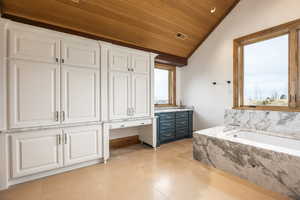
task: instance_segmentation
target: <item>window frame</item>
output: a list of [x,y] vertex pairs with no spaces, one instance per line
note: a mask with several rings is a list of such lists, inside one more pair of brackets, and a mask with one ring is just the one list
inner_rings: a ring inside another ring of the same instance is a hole
[[155,104],[155,107],[173,107],[177,106],[176,103],[176,67],[171,65],[156,63],[155,64],[155,68],[158,69],[168,70],[169,74],[169,103],[167,104]]
[[[238,38],[233,41],[233,109],[256,110],[263,110],[286,111],[300,111],[300,68],[299,64],[300,54],[300,46],[299,42],[300,28],[300,19],[294,21],[271,28],[262,31]],[[275,38],[284,35],[289,35],[289,44],[288,80],[288,106],[254,106],[244,105],[244,61],[243,63],[244,46],[247,45]]]

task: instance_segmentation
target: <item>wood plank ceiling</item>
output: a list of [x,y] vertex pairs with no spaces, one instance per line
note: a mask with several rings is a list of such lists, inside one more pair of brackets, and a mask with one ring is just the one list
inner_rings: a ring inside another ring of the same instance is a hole
[[[55,27],[60,27],[66,30],[73,31],[84,34],[115,43],[136,47],[158,53],[167,57],[172,57],[186,60],[240,0],[25,0],[2,0],[2,16],[16,20],[25,19],[32,22],[37,22]],[[187,38],[183,40],[175,36],[179,33],[184,34]],[[216,12],[210,13],[213,8],[216,8]]]

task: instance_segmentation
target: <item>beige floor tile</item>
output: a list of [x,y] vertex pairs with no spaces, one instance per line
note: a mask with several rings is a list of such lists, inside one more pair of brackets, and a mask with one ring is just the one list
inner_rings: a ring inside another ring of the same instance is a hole
[[136,145],[126,148],[115,150],[112,153],[112,157],[106,165],[102,164],[92,166],[52,176],[35,181],[18,185],[13,187],[8,190],[0,192],[0,200],[116,200],[120,199],[125,200],[282,200],[287,199],[280,195],[266,190],[239,178],[225,173],[219,170],[207,167],[192,159],[192,139],[187,139],[163,145],[156,151],[144,145]]

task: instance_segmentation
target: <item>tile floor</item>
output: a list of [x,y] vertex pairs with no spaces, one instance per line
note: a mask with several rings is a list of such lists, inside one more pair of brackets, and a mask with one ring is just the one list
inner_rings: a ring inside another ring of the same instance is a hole
[[49,177],[26,183],[14,186],[7,190],[0,192],[0,200],[120,200],[223,200],[282,200],[287,199],[277,194],[263,189],[248,182],[215,169],[211,169],[192,159],[192,139],[188,139],[163,145],[156,152],[147,146],[141,145],[136,145],[123,149],[119,149],[112,152],[112,157],[106,165],[102,164],[92,166]]

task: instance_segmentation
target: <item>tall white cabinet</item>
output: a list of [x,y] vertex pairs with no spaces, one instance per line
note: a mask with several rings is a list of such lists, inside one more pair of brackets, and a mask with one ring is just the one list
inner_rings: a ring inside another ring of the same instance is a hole
[[150,54],[145,52],[135,52],[129,49],[121,47],[112,46],[108,51],[109,56],[108,64],[109,62],[109,89],[108,93],[109,101],[109,120],[115,120],[145,117],[151,117],[150,109],[151,111],[150,102],[151,98],[150,83]]
[[20,128],[53,125],[71,123],[100,121],[100,103],[99,99],[100,87],[99,79],[100,73],[100,55],[99,46],[96,41],[92,41],[83,39],[63,37],[35,31],[36,30],[17,28],[8,29],[9,47],[8,61],[9,87],[9,128]]
[[[153,83],[154,61],[155,54],[79,37],[5,20],[0,22],[0,42],[5,47],[0,52],[0,145],[0,190],[11,185],[96,163],[105,162],[109,156],[109,129],[152,125],[154,119],[153,94]],[[150,132],[149,140],[156,144]]]

